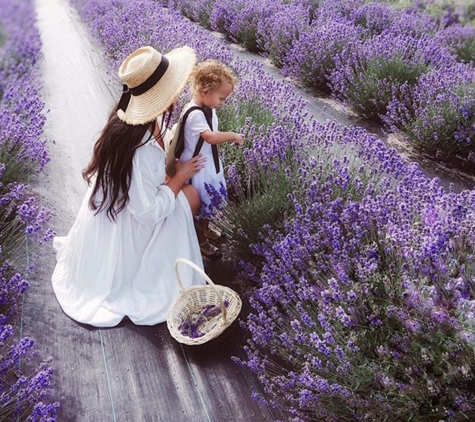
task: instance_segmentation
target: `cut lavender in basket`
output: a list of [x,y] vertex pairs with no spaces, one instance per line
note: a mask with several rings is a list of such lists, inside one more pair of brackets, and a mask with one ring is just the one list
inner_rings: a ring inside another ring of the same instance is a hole
[[[190,314],[190,315],[178,328],[181,334],[188,337],[193,338],[199,338],[205,335],[205,332],[200,331],[200,327],[204,324],[220,314],[221,312],[221,307],[218,305],[209,304]],[[224,300],[224,305],[226,308],[230,305],[228,300]],[[215,323],[212,327],[213,328],[217,327]]]
[[197,318],[196,314],[193,314],[179,326],[179,330],[182,335],[192,338],[198,338],[204,336],[203,332],[199,331],[199,326],[203,324],[207,320],[205,316],[200,316]]

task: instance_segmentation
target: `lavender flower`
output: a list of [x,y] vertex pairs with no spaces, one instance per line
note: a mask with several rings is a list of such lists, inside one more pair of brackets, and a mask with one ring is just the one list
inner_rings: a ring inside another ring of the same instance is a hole
[[0,172],[0,283],[0,420],[55,421],[57,403],[45,404],[44,400],[48,396],[52,370],[46,361],[37,366],[34,360],[38,353],[34,348],[34,342],[31,338],[14,339],[14,329],[12,324],[16,323],[20,299],[30,285],[18,271],[25,271],[24,243],[28,238],[30,246],[37,245],[45,238],[51,237],[51,230],[45,236],[45,227],[53,213],[38,205],[38,200],[29,194],[30,189],[26,184],[32,176],[41,171],[49,160],[45,141],[42,137],[45,118],[43,114],[44,104],[40,97],[41,81],[37,65],[41,50],[40,36],[35,26],[36,15],[32,2],[22,0],[14,2],[3,2],[0,11],[0,60],[2,64],[0,71],[0,151],[2,158]]
[[[351,420],[379,421],[382,413],[395,420],[474,417],[474,405],[469,401],[474,375],[470,363],[475,356],[470,342],[475,308],[473,294],[475,193],[468,191],[458,194],[444,191],[437,180],[427,180],[415,165],[407,165],[398,154],[359,128],[345,129],[334,123],[318,124],[301,113],[303,102],[292,94],[288,85],[269,81],[256,63],[233,62],[241,83],[230,101],[230,110],[223,109],[219,121],[233,129],[243,128],[249,141],[241,154],[225,150],[223,156],[233,201],[225,209],[237,211],[223,219],[231,225],[232,240],[248,248],[241,264],[241,277],[247,284],[252,311],[243,325],[251,336],[242,361],[259,377],[265,396],[256,397],[291,414],[290,420],[320,419],[328,421]],[[364,5],[364,1],[323,1],[313,9],[303,27],[327,28],[345,25],[358,33],[357,49],[339,50],[329,77],[335,94],[351,102],[351,90],[368,86],[369,73],[388,61],[399,73],[371,80],[378,89],[369,107],[386,106],[383,117],[390,116],[398,100],[411,116],[415,89],[435,69],[449,68],[456,57],[433,40],[438,21],[414,9],[400,13]],[[90,1],[82,12],[114,61],[139,42],[147,41],[163,50],[185,42],[194,46],[201,57],[222,56],[231,60],[225,45],[153,2]],[[250,4],[241,1],[209,12],[211,21],[227,30],[242,27],[241,10],[254,10]],[[148,27],[137,9],[161,25],[169,25],[172,36]],[[134,19],[134,30],[117,31],[125,19]],[[189,324],[181,328],[191,335],[200,335],[200,328]],[[357,84],[353,85],[356,68],[368,72]],[[304,33],[292,38],[296,46]],[[243,214],[247,220],[230,219]],[[179,8],[185,7],[186,0],[179,0]],[[287,64],[289,56],[279,52]],[[193,321],[201,323],[202,313]],[[382,12],[375,17],[369,10]],[[227,36],[238,38],[238,31]]]
[[[202,337],[207,333],[202,331],[210,328],[209,327],[213,322],[216,323],[216,317],[221,315],[221,307],[218,305],[210,304],[204,306],[199,309],[195,310],[189,315],[185,321],[181,323],[178,329],[182,335],[192,338],[198,338]],[[229,306],[229,301],[225,300],[224,304],[225,308]]]

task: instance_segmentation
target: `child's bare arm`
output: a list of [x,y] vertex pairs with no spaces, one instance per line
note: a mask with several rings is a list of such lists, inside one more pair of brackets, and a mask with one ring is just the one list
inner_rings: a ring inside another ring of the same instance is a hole
[[244,140],[241,134],[239,134],[232,132],[228,132],[212,131],[208,130],[201,133],[200,134],[207,143],[212,144],[219,144],[227,142],[232,142],[238,145],[244,145]]

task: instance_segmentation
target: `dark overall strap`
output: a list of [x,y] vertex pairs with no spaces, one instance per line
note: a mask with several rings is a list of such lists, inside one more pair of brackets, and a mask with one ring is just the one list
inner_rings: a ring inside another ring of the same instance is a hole
[[178,140],[175,151],[174,152],[175,158],[179,159],[181,156],[184,150],[184,133],[185,123],[187,119],[189,114],[193,111],[198,110],[202,110],[202,108],[197,106],[192,106],[194,107],[191,107],[185,112],[181,118],[181,123],[179,129]]
[[[201,109],[205,116],[207,122],[212,132],[213,129],[212,122],[212,109],[207,107],[199,108],[201,107],[194,106],[187,110],[187,114],[191,109]],[[214,164],[215,164],[216,174],[218,174],[220,170],[218,151],[216,144],[211,144],[212,151]],[[204,143],[204,139],[200,136],[194,151],[193,156],[194,157],[198,155]],[[182,125],[184,126],[184,122]],[[185,115],[184,118],[185,120]]]

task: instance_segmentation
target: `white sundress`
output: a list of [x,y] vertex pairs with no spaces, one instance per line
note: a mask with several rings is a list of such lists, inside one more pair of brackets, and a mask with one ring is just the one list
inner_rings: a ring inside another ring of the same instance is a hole
[[[206,159],[205,167],[196,175],[192,178],[191,183],[198,191],[202,203],[200,214],[203,217],[209,217],[209,212],[213,213],[213,199],[206,189],[205,184],[211,185],[217,192],[221,192],[220,199],[226,201],[226,184],[221,159],[219,159],[219,173],[217,173],[213,159],[211,144],[204,142],[200,152]],[[192,158],[201,133],[210,129],[204,114],[201,110],[194,110],[188,115],[185,126],[185,145],[184,150],[179,160],[184,162]],[[215,110],[213,109],[212,119],[213,131],[218,131],[218,119]],[[189,108],[198,105],[190,101],[185,107],[183,113]],[[223,201],[220,206],[225,205]]]
[[[65,313],[76,321],[100,327],[116,326],[126,315],[137,325],[154,325],[165,321],[168,310],[179,291],[174,266],[177,258],[183,257],[204,268],[189,204],[182,191],[177,197],[165,184],[165,152],[153,139],[136,150],[133,161],[133,169],[129,193],[130,199],[125,208],[118,214],[115,222],[111,222],[104,211],[95,215],[88,205],[91,187],[87,192],[75,221],[67,236],[54,238],[54,246],[57,250],[57,263],[52,276],[52,285],[58,301]],[[187,265],[181,265],[180,274],[185,287],[206,283],[201,276]],[[146,133],[144,141],[150,137],[150,133]]]

